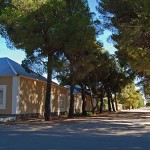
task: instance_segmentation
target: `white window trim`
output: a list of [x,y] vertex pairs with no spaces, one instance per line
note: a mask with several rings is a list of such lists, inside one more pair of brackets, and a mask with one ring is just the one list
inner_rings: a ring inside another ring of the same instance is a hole
[[19,110],[19,98],[20,84],[20,77],[13,77],[12,84],[12,114],[19,114],[20,113]]
[[62,104],[63,102],[62,97],[66,96],[65,95],[60,93],[58,99],[58,111],[57,109],[58,113],[58,117],[60,114],[60,113],[64,111],[65,107],[64,105],[62,108]]
[[[60,109],[64,109],[65,107],[65,94],[61,94],[59,95],[58,108]],[[62,98],[63,96],[63,100]]]
[[0,109],[6,109],[6,85],[0,85],[0,90],[4,91],[3,92],[3,104],[0,104]]

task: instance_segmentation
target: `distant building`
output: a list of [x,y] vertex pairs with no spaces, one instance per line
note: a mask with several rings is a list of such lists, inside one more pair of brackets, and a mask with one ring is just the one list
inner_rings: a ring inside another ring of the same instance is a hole
[[[74,89],[74,93],[73,91],[74,97],[74,113],[82,113],[82,105],[83,101],[82,100],[82,96],[81,87],[77,85],[76,85]],[[86,90],[86,110],[88,111],[92,111],[91,100],[91,98],[88,92]],[[64,87],[68,88],[68,92],[69,96],[68,96],[70,100],[70,87],[71,86],[67,85]],[[95,101],[94,99],[94,106],[96,102]]]

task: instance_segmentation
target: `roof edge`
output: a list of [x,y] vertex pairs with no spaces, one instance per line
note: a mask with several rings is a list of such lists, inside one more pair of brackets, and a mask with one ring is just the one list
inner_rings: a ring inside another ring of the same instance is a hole
[[7,57],[5,58],[10,67],[15,75],[17,75],[17,73],[13,67],[10,63]]

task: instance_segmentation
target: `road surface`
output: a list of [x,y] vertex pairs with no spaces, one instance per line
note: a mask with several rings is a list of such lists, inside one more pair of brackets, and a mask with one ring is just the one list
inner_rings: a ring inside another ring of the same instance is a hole
[[36,121],[30,122],[28,121],[10,124],[0,124],[0,150],[150,150],[150,113],[146,112],[139,113],[131,112],[121,112],[113,114],[105,115],[101,115],[97,117],[86,118],[72,119],[68,119],[49,122],[40,121]]

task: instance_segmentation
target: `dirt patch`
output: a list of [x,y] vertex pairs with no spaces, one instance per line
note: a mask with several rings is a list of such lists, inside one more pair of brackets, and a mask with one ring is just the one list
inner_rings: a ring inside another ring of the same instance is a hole
[[0,123],[1,124],[6,125],[10,125],[27,124],[51,124],[51,125],[55,123],[66,121],[74,121],[83,120],[94,119],[98,118],[96,119],[104,119],[117,120],[121,120],[136,119],[140,119],[144,121],[144,120],[146,121],[150,121],[150,113],[148,112],[105,112],[101,114],[96,114],[86,117],[81,116],[79,117],[75,117],[69,118],[66,116],[54,117],[53,116],[51,121],[45,121],[44,118],[33,118],[22,120],[17,120],[9,121],[4,123]]

